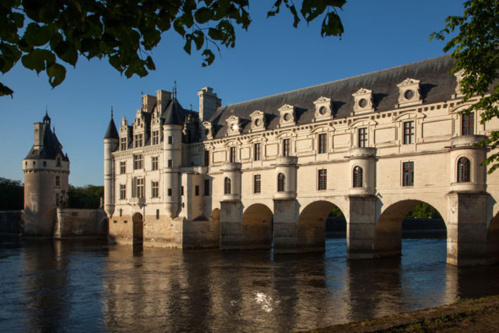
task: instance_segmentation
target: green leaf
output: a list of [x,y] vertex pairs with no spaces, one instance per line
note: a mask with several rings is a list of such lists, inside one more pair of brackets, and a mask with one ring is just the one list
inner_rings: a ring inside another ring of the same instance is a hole
[[39,49],[36,49],[31,52],[23,56],[21,60],[24,66],[29,69],[34,70],[38,73],[53,65],[55,62],[55,55],[51,51]]
[[203,60],[202,67],[204,67],[208,66],[212,64],[215,58],[215,57],[212,51],[208,49],[205,49],[202,53]]
[[195,12],[194,17],[199,24],[203,24],[213,19],[213,12],[209,9],[205,7],[201,7]]
[[26,42],[31,46],[41,46],[47,44],[50,40],[52,36],[52,25],[45,25],[41,26],[35,23],[30,23],[27,27],[23,37]]
[[9,95],[12,97],[13,97],[13,91],[9,88],[1,83],[0,84],[0,96],[4,96]]
[[64,81],[66,75],[66,71],[65,67],[59,64],[55,63],[48,67],[47,66],[46,72],[49,78],[49,82],[53,88],[55,87]]

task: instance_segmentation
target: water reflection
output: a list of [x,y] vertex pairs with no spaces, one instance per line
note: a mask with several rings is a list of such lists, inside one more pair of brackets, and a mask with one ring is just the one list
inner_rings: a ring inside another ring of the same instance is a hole
[[345,239],[328,239],[326,254],[283,255],[272,258],[270,252],[223,252],[217,250],[185,251],[152,248],[108,247],[103,244],[75,244],[55,242],[40,242],[10,246],[0,242],[0,295],[4,303],[0,310],[0,330],[12,332],[39,331],[103,331],[226,332],[282,331],[303,330],[356,320],[360,320],[449,303],[460,297],[476,297],[498,293],[499,266],[459,269],[445,264],[445,240],[403,240],[403,257],[379,260],[346,261]]

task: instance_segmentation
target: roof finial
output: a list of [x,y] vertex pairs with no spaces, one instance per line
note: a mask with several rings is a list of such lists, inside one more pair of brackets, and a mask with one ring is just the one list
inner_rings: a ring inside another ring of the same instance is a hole
[[55,134],[56,133],[56,129],[54,125],[53,127],[53,133]]
[[111,106],[111,119],[113,119],[113,106]]
[[177,85],[176,81],[174,81],[174,85],[173,94],[174,99],[178,98],[177,97]]

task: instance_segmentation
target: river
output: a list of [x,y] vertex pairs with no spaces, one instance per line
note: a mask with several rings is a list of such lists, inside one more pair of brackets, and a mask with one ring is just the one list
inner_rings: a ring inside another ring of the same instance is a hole
[[274,255],[269,251],[180,250],[152,248],[138,249],[125,246],[108,246],[104,243],[0,240],[0,332],[260,332],[285,332],[310,329],[335,324],[380,317],[385,315],[448,304],[460,298],[472,298],[499,293],[499,266],[460,268],[446,265],[446,239],[404,239],[402,257],[389,259],[350,261],[346,260],[346,239],[328,238],[326,244],[326,252],[318,254]]

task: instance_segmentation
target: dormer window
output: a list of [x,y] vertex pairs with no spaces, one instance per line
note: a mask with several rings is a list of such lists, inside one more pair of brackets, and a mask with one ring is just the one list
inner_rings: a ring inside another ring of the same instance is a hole
[[254,112],[250,114],[251,120],[251,131],[253,132],[263,130],[265,130],[264,114],[262,111],[256,110]]
[[372,90],[361,88],[356,92],[352,95],[354,99],[354,103],[353,112],[355,114],[361,114],[370,112],[374,112],[374,108],[372,94]]
[[202,124],[204,129],[203,130],[203,138],[206,139],[210,140],[213,139],[212,126],[212,124],[211,123],[207,121],[203,121]]
[[397,107],[402,107],[415,105],[422,104],[422,100],[420,94],[420,80],[412,79],[413,78],[408,78],[396,86],[399,88],[399,94],[398,103]]
[[239,122],[239,118],[237,116],[231,115],[226,121],[228,126],[227,133],[229,135],[239,135],[241,131],[241,127]]
[[315,121],[326,120],[331,119],[332,117],[332,100],[329,98],[323,97],[321,97],[312,103],[316,104],[315,105]]
[[287,104],[286,104],[277,110],[280,112],[280,116],[279,125],[280,127],[287,126],[295,125],[295,107],[291,105]]

